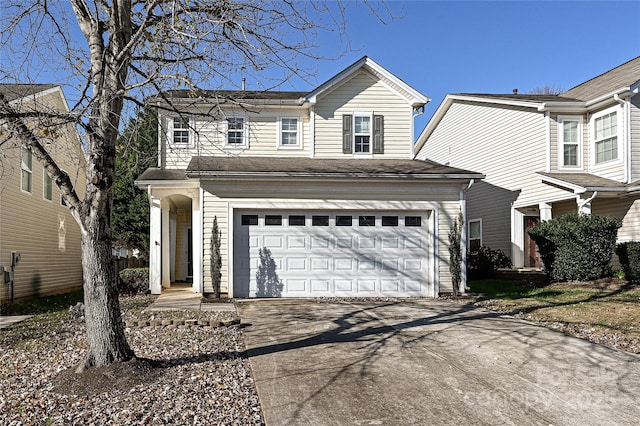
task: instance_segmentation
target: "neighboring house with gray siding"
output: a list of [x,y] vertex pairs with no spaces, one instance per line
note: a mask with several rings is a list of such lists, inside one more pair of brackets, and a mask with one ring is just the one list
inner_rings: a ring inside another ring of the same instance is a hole
[[[0,275],[0,294],[3,304],[12,298],[19,299],[35,296],[66,292],[81,287],[83,282],[82,271],[79,227],[62,201],[59,191],[43,167],[0,122],[0,267],[9,272],[13,272],[13,281],[6,283]],[[85,189],[84,154],[77,131],[72,125],[34,126],[34,131],[50,154],[69,175],[81,196]],[[69,110],[61,88],[57,85],[39,84],[0,84],[0,92],[16,111],[65,112]]]
[[428,158],[443,164],[477,171],[486,175],[486,179],[473,185],[467,193],[467,222],[470,246],[484,245],[508,253],[516,267],[537,267],[541,265],[535,246],[525,231],[540,220],[546,220],[571,211],[614,216],[624,219],[618,235],[619,241],[640,240],[640,56],[559,95],[501,94],[448,94],[419,137],[416,145],[417,159]]
[[212,231],[214,219],[220,230],[221,275],[220,292],[229,297],[391,296],[433,296],[453,290],[449,273],[448,233],[459,212],[464,210],[464,189],[482,174],[413,159],[414,119],[429,99],[369,58],[365,56],[318,87],[308,92],[250,91],[165,92],[149,103],[159,107],[158,166],[143,172],[136,183],[147,190],[151,201],[150,234],[150,289],[154,295],[178,281],[192,282],[193,292],[214,293],[214,283],[211,275]]

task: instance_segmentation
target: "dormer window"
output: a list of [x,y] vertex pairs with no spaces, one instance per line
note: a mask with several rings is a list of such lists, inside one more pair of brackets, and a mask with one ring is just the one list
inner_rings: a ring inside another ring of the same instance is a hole
[[246,119],[243,117],[233,117],[226,120],[227,127],[226,138],[226,147],[231,148],[243,148],[247,146],[247,132]]
[[371,115],[354,115],[354,153],[370,153],[371,145],[370,147],[371,131]]
[[348,154],[384,154],[384,148],[383,143],[384,135],[384,120],[382,115],[375,115],[371,113],[361,113],[357,112],[352,115],[343,115],[343,153]]
[[169,131],[171,148],[186,148],[193,147],[193,128],[191,118],[187,116],[176,116],[171,118],[170,119],[170,127]]

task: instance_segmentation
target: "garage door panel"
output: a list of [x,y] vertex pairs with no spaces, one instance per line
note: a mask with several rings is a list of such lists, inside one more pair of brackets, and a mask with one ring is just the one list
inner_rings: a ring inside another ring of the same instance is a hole
[[[403,212],[395,215],[372,212],[337,213],[327,212],[290,212],[272,211],[260,212],[251,211],[236,211],[234,235],[234,294],[240,297],[264,296],[258,293],[256,274],[260,266],[271,268],[272,279],[283,284],[281,295],[267,290],[268,295],[287,297],[338,296],[424,296],[428,287],[428,248],[427,216],[423,213],[422,226],[405,226]],[[265,259],[261,266],[259,249],[268,249],[270,258]],[[295,226],[289,226],[289,215],[296,215]],[[252,216],[251,220],[242,221],[242,213]],[[336,226],[338,214],[341,224],[348,226]],[[312,216],[316,216],[316,224],[322,226],[314,226]],[[366,216],[366,220],[360,221],[358,216]],[[373,226],[360,226],[361,222]],[[352,220],[347,220],[350,213]]]

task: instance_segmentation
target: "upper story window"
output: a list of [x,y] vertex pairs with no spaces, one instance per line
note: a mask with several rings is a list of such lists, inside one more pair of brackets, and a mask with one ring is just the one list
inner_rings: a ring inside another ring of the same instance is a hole
[[279,147],[300,147],[300,143],[299,118],[295,117],[283,117],[279,119]]
[[593,116],[593,129],[592,134],[594,146],[595,164],[598,164],[618,159],[619,155],[618,112],[616,111],[608,110]]
[[482,245],[482,222],[480,218],[475,220],[470,220],[468,223],[468,232],[469,252],[477,252]]
[[46,171],[44,171],[43,176],[43,197],[45,200],[52,201],[53,197],[53,184],[52,179]]
[[32,157],[32,153],[26,147],[21,147],[21,187],[22,191],[32,193],[32,177],[33,173],[32,164],[33,166]]
[[560,154],[559,152],[560,167],[573,168],[580,168],[582,165],[582,122],[581,117],[558,117],[559,129],[559,140]]
[[170,118],[170,127],[169,131],[170,137],[170,143],[173,148],[188,148],[193,146],[193,127],[191,118],[186,116],[176,116]]
[[226,147],[237,148],[242,148],[247,146],[248,137],[247,130],[247,125],[245,117],[233,117],[226,120],[227,125],[226,140]]
[[381,115],[375,115],[371,113],[359,113],[357,112],[352,115],[343,115],[343,137],[342,141],[343,147],[343,153],[348,154],[384,154],[384,117]]
[[371,138],[371,115],[360,115],[356,114],[354,117],[354,153],[371,153],[371,146],[370,142]]

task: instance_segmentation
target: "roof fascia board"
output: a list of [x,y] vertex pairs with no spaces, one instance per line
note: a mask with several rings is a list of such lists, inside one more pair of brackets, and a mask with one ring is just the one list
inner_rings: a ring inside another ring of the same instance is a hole
[[346,178],[356,178],[407,179],[484,179],[484,175],[476,173],[464,174],[465,173],[421,174],[404,174],[382,173],[323,173],[301,172],[227,172],[208,171],[204,172],[187,172],[187,176],[191,178],[289,178],[293,177],[306,178],[315,178],[322,177],[343,179]]
[[558,186],[570,189],[576,194],[580,194],[588,192],[607,192],[622,193],[633,192],[640,188],[640,187],[634,187],[618,186],[612,187],[590,186],[583,186],[571,183],[563,180],[542,175],[538,174],[541,178],[544,183],[549,183],[554,186]]
[[404,95],[400,95],[404,98],[413,106],[421,104],[423,105],[429,102],[430,98],[426,97],[368,57],[365,56],[360,59],[318,87],[307,95],[306,101],[312,104],[316,104],[318,95],[328,93],[353,76],[357,71],[366,66],[369,67],[404,90],[412,96],[411,100]]

